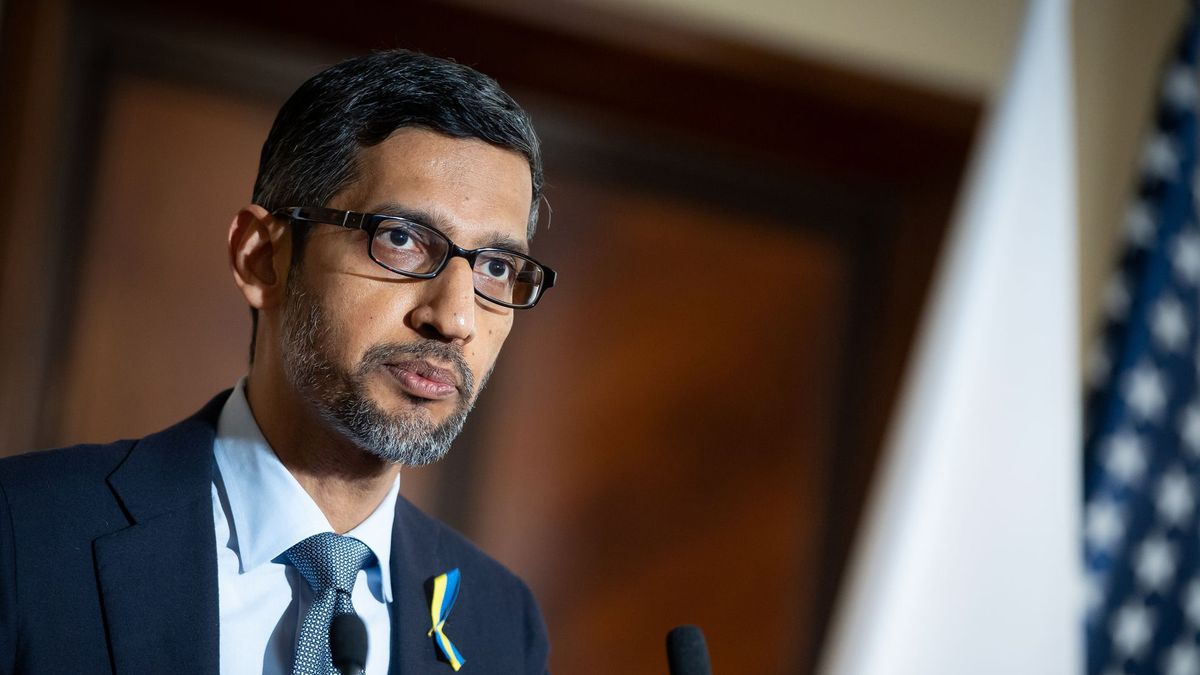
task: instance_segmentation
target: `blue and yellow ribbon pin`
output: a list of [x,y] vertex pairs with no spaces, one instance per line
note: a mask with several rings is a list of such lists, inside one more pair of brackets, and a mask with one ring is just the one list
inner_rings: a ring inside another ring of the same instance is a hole
[[455,603],[459,592],[461,575],[459,569],[455,568],[434,578],[432,597],[430,606],[432,623],[428,636],[432,637],[454,671],[458,671],[465,662],[462,656],[444,633],[443,627]]

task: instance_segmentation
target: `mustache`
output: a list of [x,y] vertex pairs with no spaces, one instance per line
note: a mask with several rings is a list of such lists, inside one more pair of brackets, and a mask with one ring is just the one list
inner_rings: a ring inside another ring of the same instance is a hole
[[404,360],[424,360],[448,364],[457,374],[462,394],[465,399],[471,401],[476,387],[474,377],[461,350],[451,345],[431,340],[404,343],[385,343],[373,346],[365,352],[356,370],[357,374],[361,376],[386,364]]

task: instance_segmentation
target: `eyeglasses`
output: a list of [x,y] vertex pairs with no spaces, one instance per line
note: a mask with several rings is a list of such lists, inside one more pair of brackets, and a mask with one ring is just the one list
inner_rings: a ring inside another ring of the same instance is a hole
[[533,308],[545,290],[554,287],[556,272],[525,255],[508,249],[491,247],[468,250],[457,246],[443,233],[429,226],[392,215],[361,213],[317,207],[287,207],[275,211],[274,215],[295,222],[322,223],[363,230],[369,234],[368,255],[378,265],[403,276],[421,279],[435,278],[444,270],[451,258],[462,257],[472,266],[475,294],[501,306],[517,309]]

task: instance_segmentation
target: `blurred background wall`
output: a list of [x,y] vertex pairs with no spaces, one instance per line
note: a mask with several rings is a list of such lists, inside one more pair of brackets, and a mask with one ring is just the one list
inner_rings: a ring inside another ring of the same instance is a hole
[[[404,473],[404,494],[471,536],[530,582],[547,612],[557,673],[665,673],[661,636],[675,623],[699,623],[709,635],[716,672],[807,673],[815,663],[920,309],[979,119],[1007,71],[1025,2],[762,0],[540,2],[283,3],[7,0],[0,22],[0,318],[0,455],[80,441],[143,435],[184,417],[238,378],[245,368],[250,321],[230,278],[222,247],[229,219],[249,199],[260,146],[278,106],[301,81],[330,63],[371,49],[400,46],[456,58],[497,77],[532,113],[545,141],[550,205],[534,250],[562,273],[562,282],[535,311],[521,315],[488,392],[445,463]],[[1097,0],[1076,6],[1076,71],[1083,291],[1080,321],[1087,336],[1114,247],[1159,64],[1184,1]]]

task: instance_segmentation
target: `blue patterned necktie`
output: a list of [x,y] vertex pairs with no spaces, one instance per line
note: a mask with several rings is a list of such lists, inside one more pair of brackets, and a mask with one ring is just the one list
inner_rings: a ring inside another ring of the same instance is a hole
[[313,601],[304,617],[298,637],[292,675],[324,675],[335,672],[330,655],[329,631],[332,618],[336,614],[353,613],[351,593],[358,572],[372,555],[370,549],[359,540],[326,532],[308,538],[289,548],[285,555],[314,590]]

